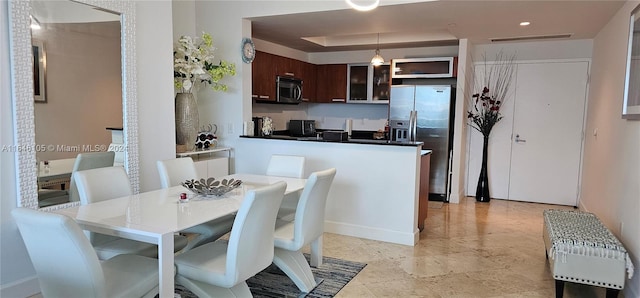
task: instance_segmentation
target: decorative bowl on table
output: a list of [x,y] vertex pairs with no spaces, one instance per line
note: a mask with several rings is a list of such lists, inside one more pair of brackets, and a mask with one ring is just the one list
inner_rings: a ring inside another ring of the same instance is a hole
[[191,179],[181,183],[181,185],[187,188],[191,191],[199,195],[208,196],[221,196],[229,192],[238,187],[242,184],[242,180],[231,179],[227,179],[217,180],[212,177],[205,180],[204,178],[199,180]]

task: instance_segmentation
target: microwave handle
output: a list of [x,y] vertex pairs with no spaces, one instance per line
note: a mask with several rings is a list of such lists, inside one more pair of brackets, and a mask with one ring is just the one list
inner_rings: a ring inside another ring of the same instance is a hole
[[296,100],[301,100],[302,94],[301,86],[300,85],[296,85],[295,88],[295,95],[294,95]]

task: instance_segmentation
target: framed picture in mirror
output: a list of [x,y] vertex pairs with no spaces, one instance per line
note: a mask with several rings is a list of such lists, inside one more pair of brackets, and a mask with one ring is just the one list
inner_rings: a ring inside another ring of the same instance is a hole
[[627,55],[626,68],[625,87],[624,94],[622,118],[629,119],[640,120],[640,4],[631,13],[630,19],[628,47]]
[[33,72],[34,94],[34,101],[37,103],[47,103],[46,90],[46,54],[44,44],[42,41],[36,39],[32,39],[33,63]]

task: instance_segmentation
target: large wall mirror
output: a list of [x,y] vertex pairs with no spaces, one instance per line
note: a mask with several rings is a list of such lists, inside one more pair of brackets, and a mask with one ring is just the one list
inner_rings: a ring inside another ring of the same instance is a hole
[[117,152],[115,164],[126,167],[135,193],[139,191],[136,82],[135,77],[135,3],[128,1],[96,1],[92,0],[70,1],[40,0],[36,1],[10,0],[12,89],[18,189],[18,206],[45,209],[57,209],[77,205],[77,201],[69,198],[69,180],[75,159],[78,154],[109,150]]

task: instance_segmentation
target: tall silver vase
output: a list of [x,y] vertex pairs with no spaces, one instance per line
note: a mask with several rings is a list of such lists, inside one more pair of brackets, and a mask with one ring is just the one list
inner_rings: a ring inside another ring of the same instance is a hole
[[175,115],[176,137],[176,143],[179,145],[186,145],[187,149],[191,150],[195,144],[199,125],[199,117],[197,103],[192,93],[177,93],[175,100]]

